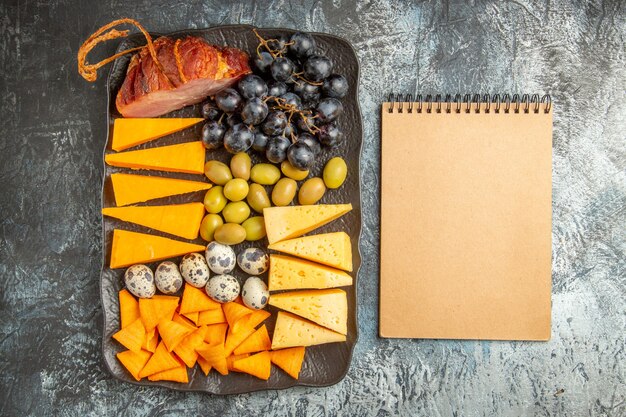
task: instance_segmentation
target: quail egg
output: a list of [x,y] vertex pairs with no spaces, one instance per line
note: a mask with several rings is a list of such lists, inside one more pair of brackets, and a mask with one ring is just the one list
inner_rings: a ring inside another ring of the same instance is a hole
[[134,296],[141,298],[150,298],[155,295],[156,289],[155,282],[152,270],[145,265],[141,264],[130,266],[126,271],[124,277],[126,287]]
[[214,241],[208,244],[205,255],[210,269],[217,274],[226,274],[230,272],[234,269],[236,262],[236,256],[234,250],[229,246]]
[[180,264],[180,272],[185,281],[189,284],[195,287],[200,288],[206,285],[209,279],[210,273],[205,259],[201,254],[195,253],[190,253],[183,257]]
[[242,270],[248,274],[253,275],[259,275],[267,271],[269,264],[269,257],[266,252],[259,248],[249,248],[238,254],[237,259],[237,263]]
[[243,285],[242,296],[242,300],[247,307],[257,310],[262,309],[266,306],[269,299],[269,292],[267,286],[264,281],[257,277],[249,277]]
[[156,269],[154,277],[157,289],[164,294],[174,294],[179,291],[182,286],[183,280],[178,268],[176,264],[170,261],[160,263]]
[[206,286],[206,293],[214,300],[221,303],[226,303],[235,300],[239,294],[240,290],[240,285],[236,278],[227,274],[217,275],[211,278]]

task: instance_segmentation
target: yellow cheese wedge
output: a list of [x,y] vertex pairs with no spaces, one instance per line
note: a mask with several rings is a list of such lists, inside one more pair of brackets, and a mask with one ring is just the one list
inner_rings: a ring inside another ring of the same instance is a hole
[[135,169],[154,170],[195,174],[204,174],[204,164],[206,149],[200,140],[186,143],[118,153],[112,153],[105,156],[105,162],[109,165],[119,167]]
[[270,244],[280,241],[297,237],[309,232],[340,217],[352,209],[352,204],[339,204],[335,205],[314,205],[294,206],[276,207],[264,208],[263,213],[267,235]]
[[289,292],[270,295],[269,304],[271,305],[306,318],[316,323],[342,334],[347,334],[347,299],[345,291],[338,289],[326,289],[322,290],[313,290]]
[[205,190],[211,188],[211,184],[204,182],[184,180],[164,177],[139,175],[119,173],[113,173],[111,178],[117,207],[137,203],[159,198]]
[[113,217],[128,222],[138,224],[153,229],[192,240],[197,238],[200,226],[205,211],[203,203],[189,203],[185,204],[156,206],[140,206],[120,207],[102,208],[102,215]]
[[295,289],[318,289],[348,286],[352,285],[353,281],[351,276],[343,271],[308,261],[283,255],[275,254],[270,255],[269,282],[269,291],[273,291]]
[[272,341],[272,350],[298,346],[307,346],[346,341],[346,336],[320,326],[307,320],[301,318],[292,314],[281,311],[278,313]]
[[119,118],[115,120],[113,130],[112,149],[116,151],[127,149],[170,134],[196,124],[204,120],[201,118]]
[[274,250],[293,255],[339,269],[347,271],[352,271],[352,257],[350,237],[344,232],[331,233],[314,235],[279,242],[269,245],[268,248]]
[[146,234],[117,229],[113,231],[113,237],[110,267],[111,269],[126,267],[135,264],[140,264],[152,262],[179,256],[194,252],[201,252],[205,250],[205,246],[183,242],[167,238]]

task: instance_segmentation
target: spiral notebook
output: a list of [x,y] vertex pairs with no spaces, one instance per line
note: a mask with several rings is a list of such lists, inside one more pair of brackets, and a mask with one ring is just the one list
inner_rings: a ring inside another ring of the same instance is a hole
[[549,96],[456,96],[392,97],[382,107],[380,337],[411,338],[519,340],[549,340],[551,331],[551,187],[552,107]]

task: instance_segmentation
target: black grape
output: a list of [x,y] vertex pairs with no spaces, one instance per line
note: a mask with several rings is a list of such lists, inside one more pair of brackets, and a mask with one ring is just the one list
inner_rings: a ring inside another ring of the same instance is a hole
[[267,104],[263,102],[260,98],[252,98],[245,104],[242,110],[241,114],[241,118],[244,124],[248,124],[257,125],[263,122],[268,114],[268,108]]
[[317,107],[317,116],[321,123],[328,123],[333,121],[337,119],[343,112],[343,107],[342,103],[338,100],[334,98],[323,98],[319,103]]
[[226,89],[221,91],[217,94],[215,99],[218,107],[223,111],[227,113],[232,113],[240,110],[243,104],[243,101],[241,96],[235,89],[231,88]]
[[349,88],[348,83],[346,79],[343,75],[336,74],[332,74],[325,80],[323,85],[322,90],[325,96],[329,97],[338,98],[343,98],[347,93]]
[[266,151],[266,157],[270,162],[275,163],[280,163],[284,161],[287,157],[287,150],[291,143],[289,140],[284,137],[280,136],[274,136],[269,139],[267,144]]
[[213,120],[211,120],[206,122],[203,126],[202,131],[202,141],[206,149],[212,150],[220,148],[223,144],[223,140],[226,129],[224,125]]
[[224,146],[227,150],[229,152],[234,154],[247,151],[251,147],[254,140],[254,134],[245,124],[237,124],[229,129],[224,136]]
[[268,87],[264,80],[260,77],[253,74],[249,74],[244,77],[239,81],[238,86],[239,91],[242,97],[249,100],[253,98],[258,97],[262,98],[266,96],[268,91]]
[[331,73],[333,68],[333,64],[331,60],[324,56],[317,55],[308,58],[304,63],[303,68],[304,76],[307,80],[315,82],[319,82],[323,80],[328,77]]
[[305,58],[313,54],[316,47],[316,43],[314,39],[310,34],[302,32],[295,32],[291,37],[290,42],[292,43],[289,47],[289,52],[298,58]]

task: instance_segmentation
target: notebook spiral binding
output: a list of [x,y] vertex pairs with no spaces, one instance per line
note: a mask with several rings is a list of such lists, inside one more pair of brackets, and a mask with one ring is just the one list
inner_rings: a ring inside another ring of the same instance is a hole
[[[550,95],[545,95],[540,99],[538,94],[529,95],[524,93],[521,97],[516,93],[512,97],[508,94],[501,95],[497,94],[492,95],[486,94],[464,94],[455,94],[453,99],[452,94],[446,94],[442,101],[441,93],[434,96],[429,94],[424,97],[419,93],[414,101],[413,94],[395,94],[391,93],[388,100],[390,104],[388,112],[393,113],[394,109],[399,113],[403,113],[405,104],[408,103],[406,111],[411,114],[415,108],[415,113],[432,113],[433,109],[437,113],[451,113],[472,112],[472,108],[475,113],[485,112],[490,113],[493,107],[493,113],[500,113],[501,109],[508,114],[512,109],[515,114],[521,111],[525,113],[539,113],[541,104],[545,104],[544,112],[549,114],[552,104]],[[481,104],[486,104],[482,109]]]

